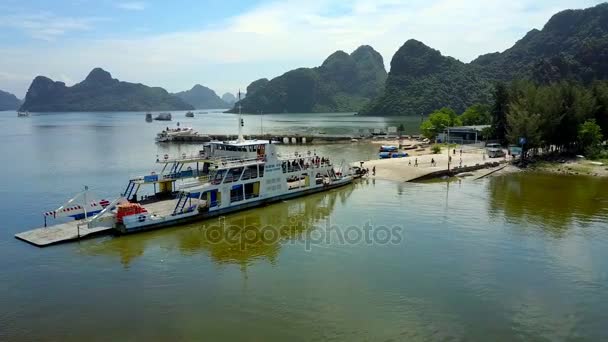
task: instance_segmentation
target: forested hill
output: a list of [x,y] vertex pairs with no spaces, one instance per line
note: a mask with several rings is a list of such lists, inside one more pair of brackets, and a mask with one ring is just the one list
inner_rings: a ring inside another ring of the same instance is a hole
[[14,95],[10,93],[0,90],[0,111],[10,110],[14,110],[18,109],[21,104],[21,101]]
[[380,94],[387,76],[382,56],[370,46],[361,46],[350,54],[340,51],[335,52],[326,59],[321,66],[313,68],[301,68],[293,70],[271,80],[263,79],[258,80],[249,85],[247,89],[247,97],[239,102],[242,107],[242,111],[250,113],[270,112],[277,113],[338,112],[357,111],[372,99]]
[[570,80],[589,83],[596,79],[608,79],[608,5],[607,3],[583,10],[567,10],[554,15],[541,30],[532,30],[512,47],[504,52],[482,55],[470,63],[466,64],[450,57],[442,56],[440,52],[414,40],[407,41],[392,58],[390,71],[383,94],[361,110],[360,115],[417,115],[430,112],[443,107],[450,107],[459,112],[477,102],[487,102],[491,93],[492,85],[497,81],[511,81],[517,79],[530,79],[542,84],[564,80]]
[[580,10],[568,10],[557,13],[547,22],[542,30],[532,30],[528,33],[512,47],[502,53],[484,55],[471,62],[472,65],[480,66],[488,77],[504,80],[526,77],[544,83],[566,79],[570,79],[588,83],[596,79],[604,79],[608,77],[608,2],[591,8]]
[[187,103],[191,105],[196,109],[213,109],[228,108],[231,106],[223,100],[211,89],[206,87],[199,84],[196,84],[193,88],[189,90],[176,93],[174,95],[182,99]]
[[30,86],[21,109],[36,112],[71,111],[140,111],[163,110],[188,110],[194,108],[177,97],[168,93],[165,89],[158,87],[149,87],[142,84],[123,82],[112,78],[108,72],[100,68],[94,68],[83,81],[68,88],[63,82],[56,82],[44,76],[37,76]]

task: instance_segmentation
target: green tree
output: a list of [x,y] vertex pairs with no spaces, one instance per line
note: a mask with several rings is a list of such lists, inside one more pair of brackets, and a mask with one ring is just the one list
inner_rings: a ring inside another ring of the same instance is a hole
[[447,127],[450,127],[462,125],[462,123],[455,111],[450,108],[445,107],[432,113],[428,117],[428,119],[423,122],[420,127],[423,135],[429,139],[435,139],[439,133],[443,132]]
[[490,107],[486,105],[480,104],[476,104],[466,108],[468,109],[459,116],[461,120],[463,125],[482,125],[491,124],[492,117],[490,111]]
[[530,111],[529,105],[530,105],[526,98],[521,98],[510,104],[507,116],[507,128],[506,137],[508,141],[514,144],[519,144],[519,139],[524,137],[527,143],[523,146],[522,157],[525,158],[527,151],[531,148],[535,148],[542,145],[542,133],[541,128],[543,124],[543,120],[541,114]]
[[492,126],[492,131],[494,134],[495,138],[499,140],[502,144],[506,143],[507,123],[507,115],[509,104],[509,93],[507,87],[504,83],[497,83],[494,91],[493,98],[494,102],[491,110],[492,118],[491,124]]
[[597,106],[594,115],[597,124],[601,127],[604,138],[608,136],[608,81],[596,81],[593,86],[593,94],[597,102]]
[[591,119],[586,121],[579,126],[578,133],[578,139],[580,146],[582,150],[588,157],[593,158],[597,157],[601,151],[601,144],[603,137],[600,126],[596,123],[595,119]]

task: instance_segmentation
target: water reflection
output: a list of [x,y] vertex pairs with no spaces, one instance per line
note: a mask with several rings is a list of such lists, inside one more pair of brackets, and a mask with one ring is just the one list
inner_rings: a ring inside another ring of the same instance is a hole
[[575,176],[568,176],[549,174],[522,172],[522,173],[492,178],[488,182],[489,202],[489,213],[491,217],[497,218],[499,214],[504,215],[506,220],[524,226],[530,224],[535,224],[550,232],[560,235],[566,231],[573,223],[578,223],[584,226],[599,220],[605,221],[608,217],[608,179],[597,177]]
[[205,253],[217,264],[236,264],[246,266],[258,260],[267,260],[272,264],[276,263],[282,245],[287,242],[295,243],[318,224],[330,216],[338,203],[345,205],[355,186],[347,186],[342,188],[323,193],[303,197],[213,219],[194,224],[127,236],[88,241],[80,245],[81,252],[90,255],[118,256],[121,263],[126,267],[149,250],[159,247],[171,251],[178,250],[181,254],[190,256]]

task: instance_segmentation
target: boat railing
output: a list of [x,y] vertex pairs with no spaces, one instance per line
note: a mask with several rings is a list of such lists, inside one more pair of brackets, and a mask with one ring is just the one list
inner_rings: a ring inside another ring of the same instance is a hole
[[179,189],[182,189],[199,185],[209,182],[210,178],[208,175],[203,175],[187,181],[184,181],[179,184]]
[[157,158],[156,162],[159,163],[181,163],[190,161],[194,161],[208,158],[208,156],[204,151],[200,151],[197,153],[191,153],[189,154],[183,153],[179,156],[175,157],[172,157],[167,154],[166,154],[161,158]]
[[172,163],[182,163],[191,161],[204,160],[216,165],[223,166],[248,165],[258,163],[265,163],[265,157],[255,157],[253,158],[249,157],[245,158],[233,157],[215,157],[207,155],[204,151],[199,151],[198,153],[194,153],[188,154],[184,153],[180,156],[176,157],[170,157],[169,155],[165,154],[163,158],[158,158],[156,163],[163,163],[167,164]]
[[208,160],[212,163],[218,166],[227,167],[240,166],[244,166],[256,164],[262,164],[266,162],[265,158],[262,157],[250,158],[226,157],[216,157]]

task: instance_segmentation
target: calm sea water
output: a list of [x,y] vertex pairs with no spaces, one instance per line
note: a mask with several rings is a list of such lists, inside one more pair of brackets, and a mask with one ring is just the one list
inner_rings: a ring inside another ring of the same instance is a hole
[[[297,199],[204,222],[123,237],[104,237],[39,249],[12,238],[16,232],[42,225],[42,212],[54,208],[86,184],[107,196],[121,192],[129,176],[152,170],[156,154],[190,152],[196,145],[161,146],[153,142],[154,134],[167,124],[143,122],[143,113],[82,113],[37,115],[19,120],[13,113],[0,113],[0,152],[5,158],[0,189],[0,340],[220,340],[481,340],[607,340],[608,336],[608,179],[523,173],[484,180],[426,184],[401,184],[370,179],[330,192]],[[297,132],[323,129],[329,133],[387,124],[381,117],[362,123],[340,113],[327,119],[320,116],[266,116],[264,126]],[[235,117],[209,113],[184,122],[203,132],[231,133]],[[312,147],[335,158],[354,160],[374,156],[376,147],[360,144]]]

